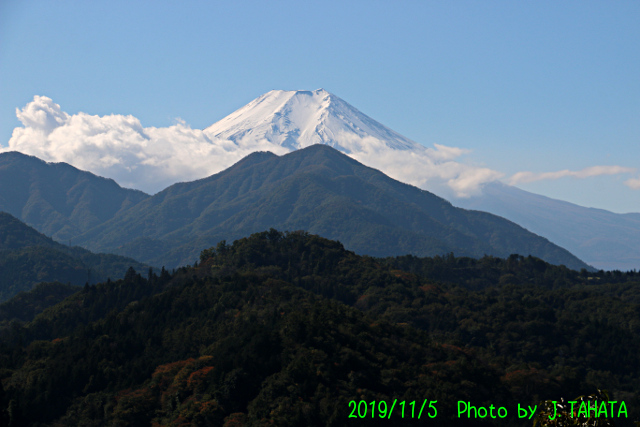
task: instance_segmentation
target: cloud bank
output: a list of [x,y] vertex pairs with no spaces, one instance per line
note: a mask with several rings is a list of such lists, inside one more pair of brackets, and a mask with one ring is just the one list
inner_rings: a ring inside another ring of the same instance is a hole
[[[616,166],[593,166],[578,171],[564,170],[553,172],[536,173],[527,171],[514,174],[509,180],[509,184],[514,185],[522,183],[529,183],[544,180],[554,180],[566,177],[572,177],[581,179],[603,175],[614,175],[626,173],[635,173],[637,169],[628,167]],[[638,181],[636,180],[628,180],[627,183],[631,181]],[[631,187],[628,183],[627,185]]]
[[634,190],[640,190],[640,177],[638,178],[632,178],[625,181],[624,184],[628,186],[630,188]]
[[253,151],[269,149],[277,154],[287,152],[263,143],[248,147],[238,147],[231,141],[210,139],[200,130],[192,129],[183,122],[165,128],[143,127],[138,119],[130,115],[95,116],[84,113],[69,115],[49,98],[42,96],[37,96],[22,110],[16,109],[16,114],[24,127],[15,128],[8,146],[0,151],[16,151],[35,156],[50,162],[64,162],[104,177],[112,178],[122,186],[139,189],[149,193],[155,193],[176,182],[193,180],[205,177],[225,169]]
[[[104,116],[91,115],[82,112],[71,115],[65,112],[47,96],[37,96],[21,110],[16,108],[16,115],[24,126],[15,128],[8,147],[0,147],[0,151],[16,151],[35,156],[50,162],[64,162],[104,177],[112,178],[122,186],[141,190],[153,194],[176,182],[189,181],[205,177],[223,170],[254,151],[270,151],[278,155],[287,154],[288,149],[263,139],[253,140],[247,139],[238,144],[233,141],[215,138],[180,121],[173,126],[161,128],[144,127],[136,117],[115,114]],[[499,179],[504,175],[491,169],[472,166],[455,160],[470,151],[464,149],[439,145],[419,151],[401,151],[387,148],[381,140],[366,137],[356,142],[362,149],[351,154],[354,159],[380,170],[394,178],[446,196],[468,197],[479,193],[485,183]]]
[[[17,151],[38,157],[46,161],[68,163],[76,167],[114,180],[125,187],[138,189],[153,194],[176,182],[195,180],[220,172],[254,151],[270,151],[278,155],[285,154],[291,150],[264,139],[245,138],[238,142],[216,138],[179,120],[175,125],[162,128],[144,127],[135,116],[114,114],[102,117],[81,112],[71,115],[65,112],[47,96],[37,96],[22,109],[16,109],[16,115],[24,126],[15,128],[8,147],[0,147],[0,151]],[[363,137],[346,133],[335,137],[342,143],[359,149],[348,154],[353,158],[394,178],[449,198],[479,195],[484,184],[504,178],[504,174],[488,168],[477,167],[458,160],[470,150],[436,144],[431,148],[410,151],[389,149],[384,142],[373,137]],[[566,177],[585,178],[603,175],[629,174],[638,172],[635,168],[616,166],[594,166],[577,171],[566,170],[540,173],[525,171],[516,173],[507,180],[509,184],[514,185],[544,180],[554,180]],[[623,183],[631,189],[640,190],[640,178],[631,178]]]
[[428,190],[445,197],[459,197],[464,198],[480,194],[483,185],[501,178],[503,174],[494,170],[469,165],[452,160],[467,152],[466,150],[434,144],[435,149],[428,148],[421,151],[410,151],[392,150],[383,146],[381,142],[372,141],[364,145],[364,149],[360,152],[352,153],[351,157],[366,165],[380,170],[389,176],[400,181],[411,184],[423,189]]

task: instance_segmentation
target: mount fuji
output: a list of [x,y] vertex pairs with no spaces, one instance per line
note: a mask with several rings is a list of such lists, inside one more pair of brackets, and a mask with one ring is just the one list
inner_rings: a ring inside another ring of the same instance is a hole
[[430,148],[416,142],[381,124],[337,96],[323,89],[312,91],[297,91],[271,90],[202,131],[209,141],[224,148],[229,155],[240,152],[269,151],[279,155],[318,144],[330,146],[360,162],[382,171],[392,178],[444,196],[470,196],[478,193],[481,185],[499,178],[502,174],[487,168],[469,165],[454,160],[467,152],[467,150],[435,144]]
[[[588,209],[582,213],[589,226],[576,233],[570,233],[573,228],[559,225],[576,222],[564,209],[552,209],[539,198],[532,199],[540,218],[532,222],[511,213],[521,211],[525,203],[518,197],[502,197],[500,202],[504,209],[495,208],[495,203],[481,202],[496,185],[487,185],[503,176],[499,172],[457,161],[467,150],[435,144],[427,148],[386,127],[325,89],[312,91],[272,90],[203,130],[193,129],[182,122],[167,128],[145,128],[134,117],[114,115],[101,117],[82,114],[69,115],[50,99],[38,96],[20,112],[24,127],[15,129],[9,148],[56,163],[63,162],[153,194],[177,182],[188,182],[220,173],[255,151],[269,151],[280,156],[317,144],[330,146],[363,164],[372,167],[397,180],[440,195],[467,209],[482,209],[514,221],[604,268],[637,268],[637,250],[628,245],[628,239],[606,232],[596,235],[593,231],[603,223],[603,217]],[[106,219],[107,211],[81,211],[85,206],[94,207],[101,196],[73,208],[74,215],[67,213],[65,202],[52,199],[54,193],[39,191],[23,200],[12,196],[0,204],[0,208],[15,199],[17,204],[8,211],[42,231],[64,240],[83,234]],[[622,258],[609,249],[604,250],[616,263],[604,263],[601,235],[606,235],[607,248],[615,247],[629,255],[629,262],[619,263]],[[40,205],[32,200],[46,200],[45,207],[57,214],[38,217]],[[596,248],[600,253],[592,257],[582,251],[585,247]],[[634,233],[624,232],[626,236],[636,235],[639,229],[635,223],[631,227]],[[550,227],[535,227],[540,220],[545,221]],[[143,200],[146,195],[138,194],[131,202]],[[42,223],[54,219],[54,229]]]
[[[335,95],[323,89],[312,91],[295,91],[273,90],[261,96],[204,130],[205,134],[212,139],[232,141],[241,149],[270,146],[274,152],[281,153],[301,149],[314,144],[328,145],[397,179],[440,194],[463,208],[483,210],[506,218],[562,246],[589,263],[605,269],[638,269],[638,248],[631,236],[639,236],[640,230],[636,217],[632,214],[625,216],[611,213],[605,218],[603,211],[585,208],[560,201],[556,201],[520,190],[497,181],[498,175],[487,169],[466,168],[462,164],[451,161],[465,150],[435,144],[435,149],[423,146],[382,125]],[[576,224],[589,224],[578,230]],[[438,185],[436,181],[446,181],[447,185]]]
[[257,98],[204,130],[205,134],[212,139],[231,140],[241,147],[252,146],[259,142],[266,141],[289,150],[295,150],[317,144],[328,145],[347,154],[358,152],[368,148],[371,144],[396,150],[425,150],[423,146],[382,125],[335,95],[323,89],[312,91],[295,91],[273,90]]

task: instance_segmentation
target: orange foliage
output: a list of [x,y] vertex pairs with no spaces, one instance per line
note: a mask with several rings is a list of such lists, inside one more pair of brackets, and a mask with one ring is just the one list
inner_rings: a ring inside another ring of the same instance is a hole
[[464,351],[461,347],[450,344],[443,343],[445,344],[441,344],[441,347],[448,350],[451,350],[459,352],[464,352]]
[[131,388],[126,388],[128,389],[121,390],[116,394],[115,398],[116,402],[120,400],[123,397],[127,395],[131,392]]
[[411,281],[412,277],[414,276],[410,273],[404,271],[398,270],[391,270],[390,273],[396,277],[406,281]]
[[185,366],[194,362],[196,359],[191,358],[181,361],[174,362],[167,364],[158,366],[152,375],[152,379],[160,375],[164,376],[166,374],[172,374],[174,375]]
[[173,419],[172,425],[175,427],[191,427],[192,423],[187,419],[181,415],[174,420]]
[[208,373],[215,369],[211,366],[208,366],[196,371],[195,371],[188,377],[187,384],[188,388],[193,388],[198,385],[203,383]]
[[225,418],[223,427],[242,427],[248,425],[247,415],[243,413],[233,413]]

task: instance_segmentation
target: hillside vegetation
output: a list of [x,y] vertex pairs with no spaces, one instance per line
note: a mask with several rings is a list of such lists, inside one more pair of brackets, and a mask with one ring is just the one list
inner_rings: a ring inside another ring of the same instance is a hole
[[175,267],[194,262],[200,251],[223,240],[231,241],[266,229],[303,230],[342,242],[347,248],[360,254],[380,257],[401,255],[434,256],[452,252],[460,256],[481,257],[485,254],[506,257],[513,253],[530,254],[552,263],[577,269],[590,267],[569,252],[503,218],[483,212],[460,209],[434,194],[395,180],[325,145],[314,145],[279,157],[271,153],[255,152],[224,171],[197,181],[176,184],[142,201],[78,237],[79,243],[94,251],[119,253],[153,265]]
[[28,226],[8,213],[0,212],[0,303],[9,299],[20,292],[31,290],[38,283],[56,281],[79,286],[89,283],[94,284],[112,278],[122,278],[130,266],[141,270],[149,267],[130,258],[111,254],[96,254],[79,247],[70,247],[56,242]]
[[78,235],[111,218],[119,212],[132,206],[150,196],[140,191],[122,188],[113,180],[97,176],[89,172],[83,171],[65,163],[48,163],[35,157],[18,152],[0,152],[0,211],[8,212],[39,231],[61,242],[67,243]]
[[[640,365],[636,362],[640,349],[640,277],[636,273],[596,274],[554,266],[532,257],[468,259],[450,256],[430,258],[402,257],[380,259],[355,255],[336,242],[301,232],[283,234],[272,229],[226,245],[225,241],[203,252],[197,265],[142,275],[130,269],[123,280],[88,286],[39,314],[31,322],[3,329],[0,343],[1,403],[3,421],[31,425],[219,425],[338,426],[352,423],[350,402],[436,401],[438,425],[531,425],[532,421],[517,419],[517,405],[533,405],[548,399],[572,398],[606,387],[612,399],[626,402],[629,416],[615,421],[618,426],[639,419]],[[477,406],[505,406],[510,413],[504,420],[457,418],[456,402],[468,401]],[[415,425],[414,421],[396,413],[383,425]]]

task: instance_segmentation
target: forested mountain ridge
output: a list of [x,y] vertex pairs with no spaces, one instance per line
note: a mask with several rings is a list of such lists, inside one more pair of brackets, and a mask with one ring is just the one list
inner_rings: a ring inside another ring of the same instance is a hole
[[50,238],[30,227],[9,213],[0,211],[0,250],[10,250],[21,249],[26,247],[35,246],[62,247],[62,245],[54,241]]
[[116,215],[111,219],[78,237],[79,243],[93,250],[114,252],[129,256],[136,255],[149,264],[174,266],[193,262],[200,250],[223,240],[233,240],[270,227],[291,230],[304,230],[343,242],[346,247],[359,253],[375,256],[410,254],[425,256],[453,252],[459,255],[480,257],[486,254],[504,257],[514,253],[537,256],[555,264],[564,264],[575,269],[590,268],[567,251],[507,220],[487,213],[455,208],[447,201],[428,192],[392,179],[377,170],[365,166],[329,146],[315,145],[279,157],[269,153],[254,153],[223,172],[198,181],[176,184]]
[[6,212],[0,212],[0,302],[5,301],[19,292],[30,290],[36,283],[57,281],[80,286],[88,282],[95,283],[112,278],[122,278],[129,266],[142,270],[149,267],[133,259],[111,254],[96,254],[79,247],[70,247],[59,243],[43,235]]
[[0,211],[8,212],[39,231],[59,241],[77,243],[72,239],[79,234],[111,218],[118,212],[138,203],[149,196],[141,191],[122,188],[114,181],[78,169],[65,163],[47,163],[35,157],[16,152],[0,152]]
[[[339,243],[304,233],[282,233],[272,230],[204,251],[197,266],[145,276],[130,271],[124,280],[87,287],[45,311],[28,324],[3,331],[0,341],[1,408],[8,408],[0,415],[31,426],[37,423],[60,426],[93,425],[344,425],[350,421],[350,401],[436,400],[438,425],[531,425],[531,420],[517,419],[516,404],[533,405],[543,400],[573,397],[606,387],[614,400],[626,402],[629,418],[614,421],[623,427],[638,419],[640,372],[636,357],[640,349],[639,274],[577,272],[530,257],[469,259],[449,256],[430,258],[403,257],[378,259],[354,255]],[[507,419],[489,420],[456,418],[456,404],[458,400],[509,408]],[[384,425],[413,425],[412,420],[395,415]]]
[[22,291],[7,301],[0,304],[0,328],[7,326],[8,327],[12,321],[27,322],[32,320],[37,315],[49,307],[57,304],[69,296],[81,290],[81,288],[77,286],[55,282],[43,282],[38,284],[29,291]]

